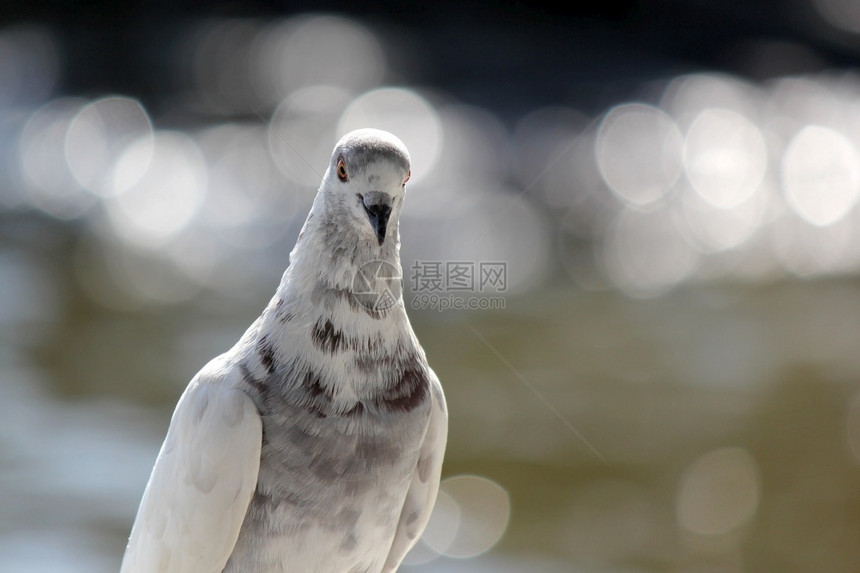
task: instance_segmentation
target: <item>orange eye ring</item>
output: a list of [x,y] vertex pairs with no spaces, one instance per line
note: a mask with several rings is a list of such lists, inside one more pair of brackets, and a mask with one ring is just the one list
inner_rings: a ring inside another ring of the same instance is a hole
[[348,175],[346,167],[346,163],[343,157],[339,157],[337,162],[336,171],[339,179],[344,182],[348,181]]
[[411,170],[407,172],[407,175],[403,182],[403,187],[408,182],[411,177]]

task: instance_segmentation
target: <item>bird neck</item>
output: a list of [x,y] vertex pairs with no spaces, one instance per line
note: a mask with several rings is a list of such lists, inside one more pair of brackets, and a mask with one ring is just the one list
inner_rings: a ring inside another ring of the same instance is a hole
[[315,204],[302,229],[290,257],[290,264],[283,277],[273,301],[289,301],[293,313],[310,317],[329,314],[343,302],[356,314],[366,314],[377,320],[390,315],[406,315],[402,299],[402,270],[399,254],[399,226],[396,217],[390,222],[386,239],[381,246],[369,235],[360,235],[337,217]]
[[400,247],[399,224],[395,216],[390,220],[386,239],[381,246],[370,234],[360,235],[344,217],[327,209],[325,205],[315,204],[300,233],[295,246],[290,255],[289,282],[296,288],[304,289],[311,284],[322,283],[332,288],[350,290],[354,286],[356,275],[364,266],[377,261],[397,270],[398,276],[402,275],[399,253]]
[[[306,222],[291,256],[291,262],[275,295],[261,317],[246,334],[237,351],[249,372],[260,380],[279,372],[289,364],[293,368],[300,367],[319,377],[322,390],[332,397],[332,409],[339,411],[353,407],[356,400],[364,400],[397,386],[396,374],[414,370],[426,361],[410,324],[400,292],[401,280],[396,223],[390,228],[388,237],[382,247],[375,243],[364,242],[348,229],[333,229],[323,216],[313,211]],[[278,375],[273,380],[286,380],[291,389],[296,383],[296,377]],[[362,272],[365,279],[376,278],[377,283],[361,282]],[[384,298],[386,288],[394,292],[394,297]],[[351,242],[340,240],[344,236],[351,236]]]

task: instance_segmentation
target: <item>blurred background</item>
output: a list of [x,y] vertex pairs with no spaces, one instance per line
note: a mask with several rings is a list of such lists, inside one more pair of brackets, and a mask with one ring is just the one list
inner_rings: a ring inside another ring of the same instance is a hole
[[[655,572],[860,571],[860,75],[860,5],[850,0],[759,0],[740,4],[694,0],[607,0],[564,9],[541,2],[482,8],[440,3],[422,7],[373,1],[359,12],[352,3],[226,2],[109,2],[97,9],[69,3],[8,1],[0,13],[0,571],[116,572],[134,514],[176,400],[196,370],[236,341],[273,294],[336,139],[353,127],[374,126],[394,131],[410,147],[414,165],[402,226],[404,295],[415,329],[445,387],[451,413],[449,450],[437,512],[404,571]],[[451,264],[504,263],[504,283],[427,286],[414,273]],[[472,307],[444,310],[456,297]]]

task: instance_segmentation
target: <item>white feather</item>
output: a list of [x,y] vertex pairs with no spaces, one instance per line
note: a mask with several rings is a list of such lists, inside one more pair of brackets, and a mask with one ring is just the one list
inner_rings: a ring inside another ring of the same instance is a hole
[[447,407],[440,383],[432,369],[430,375],[431,384],[430,389],[432,401],[430,418],[413,477],[406,496],[390,551],[383,568],[383,573],[395,572],[408,552],[417,542],[426,526],[435,503],[438,492],[441,475],[441,469],[446,447],[448,423]]
[[262,426],[256,407],[246,394],[231,385],[234,374],[221,358],[211,362],[191,382],[177,405],[165,440],[144,493],[122,565],[121,573],[213,572],[222,570],[232,552],[257,481],[261,444]]

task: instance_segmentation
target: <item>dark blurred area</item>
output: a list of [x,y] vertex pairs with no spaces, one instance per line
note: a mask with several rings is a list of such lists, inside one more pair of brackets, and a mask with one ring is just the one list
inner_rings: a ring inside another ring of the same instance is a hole
[[390,54],[402,77],[415,84],[443,87],[460,101],[485,107],[507,118],[540,106],[561,104],[596,113],[615,101],[627,99],[645,83],[684,73],[705,70],[726,72],[757,80],[855,65],[860,46],[853,32],[836,27],[843,18],[829,21],[821,6],[849,6],[851,2],[795,0],[763,0],[735,5],[704,0],[617,0],[563,4],[547,2],[479,4],[436,3],[406,6],[402,3],[368,2],[357,8],[352,2],[129,2],[107,3],[25,2],[7,1],[0,18],[4,24],[37,23],[47,26],[62,48],[59,88],[66,93],[85,94],[114,93],[135,94],[149,109],[184,92],[182,63],[176,59],[177,43],[185,42],[185,32],[202,19],[241,18],[272,19],[303,12],[330,12],[356,17],[397,41],[402,54]]
[[[860,288],[860,5],[850,0],[762,0],[737,4],[696,0],[619,0],[562,7],[556,3],[455,4],[230,2],[4,3],[0,16],[0,571],[114,572],[176,398],[203,363],[231,346],[266,304],[282,274],[336,140],[352,128],[374,126],[396,133],[409,147],[414,165],[402,223],[404,303],[449,399],[451,433],[442,489],[432,521],[404,571],[849,572],[860,569]],[[447,275],[429,289],[430,272],[453,268],[476,273],[465,287]]]

